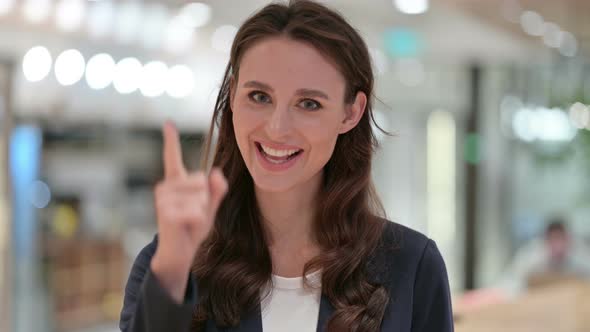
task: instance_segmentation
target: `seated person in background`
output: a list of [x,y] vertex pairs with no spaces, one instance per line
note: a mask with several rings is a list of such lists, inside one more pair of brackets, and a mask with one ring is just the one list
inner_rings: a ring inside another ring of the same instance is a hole
[[546,227],[543,236],[521,247],[516,253],[509,267],[503,274],[499,283],[489,288],[482,288],[466,292],[454,300],[454,315],[459,316],[492,305],[502,304],[513,298],[523,295],[528,289],[566,281],[590,279],[590,249],[581,241],[577,239],[568,230],[562,218],[552,218]]
[[588,247],[574,237],[568,230],[562,218],[556,217],[551,219],[545,230],[544,238],[537,239],[519,249],[502,280],[500,286],[514,296],[532,287],[562,280],[581,279],[590,279],[590,251]]

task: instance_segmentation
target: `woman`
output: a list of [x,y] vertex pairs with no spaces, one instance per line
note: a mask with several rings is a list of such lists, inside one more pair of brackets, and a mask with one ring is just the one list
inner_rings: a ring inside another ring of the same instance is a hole
[[366,45],[357,32],[337,13],[311,1],[292,1],[288,4],[269,4],[245,22],[236,35],[214,114],[211,131],[205,147],[205,159],[209,155],[212,131],[216,126],[219,131],[211,173],[189,173],[183,168],[176,129],[168,122],[164,127],[164,156],[165,178],[154,188],[159,235],[139,255],[133,266],[126,290],[120,325],[121,331],[336,331],[447,332],[453,329],[448,282],[444,263],[434,243],[423,235],[379,217],[383,213],[370,181],[371,158],[376,145],[371,126],[372,112],[373,75]]

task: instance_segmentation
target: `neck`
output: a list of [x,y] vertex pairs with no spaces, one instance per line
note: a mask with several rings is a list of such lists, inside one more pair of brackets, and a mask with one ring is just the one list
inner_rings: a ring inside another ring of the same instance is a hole
[[265,229],[270,237],[269,242],[269,246],[277,246],[286,243],[308,243],[313,242],[313,233],[312,229],[316,206],[322,175],[318,174],[308,181],[285,192],[267,192],[255,186],[256,199],[262,216]]

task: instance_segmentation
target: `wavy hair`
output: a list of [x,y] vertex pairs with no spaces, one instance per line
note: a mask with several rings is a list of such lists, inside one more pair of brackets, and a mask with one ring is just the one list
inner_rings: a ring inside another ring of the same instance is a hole
[[[202,331],[206,320],[211,319],[220,327],[236,326],[244,316],[259,308],[260,300],[269,294],[259,293],[271,285],[272,264],[261,216],[254,193],[254,184],[238,148],[232,121],[230,100],[231,86],[237,79],[241,59],[246,51],[255,43],[263,39],[281,35],[311,45],[334,63],[346,79],[345,104],[351,104],[359,91],[365,92],[369,99],[363,116],[354,128],[338,137],[332,156],[325,166],[323,184],[318,195],[314,225],[314,236],[321,249],[320,254],[305,265],[303,275],[322,268],[321,289],[336,310],[325,326],[327,331],[375,331],[379,329],[389,297],[384,286],[370,282],[366,273],[367,261],[379,242],[384,226],[384,211],[371,182],[371,157],[378,146],[371,124],[376,124],[372,112],[372,99],[374,80],[368,49],[358,32],[338,13],[312,1],[298,0],[284,4],[270,4],[246,20],[235,36],[228,64],[216,103],[210,130],[203,149],[202,167],[207,168],[211,162],[209,158],[213,147],[212,166],[220,167],[227,178],[230,189],[220,206],[210,235],[200,249],[194,263],[193,272],[199,283],[199,303],[193,317],[193,331]],[[214,128],[218,128],[217,143],[213,142]]]

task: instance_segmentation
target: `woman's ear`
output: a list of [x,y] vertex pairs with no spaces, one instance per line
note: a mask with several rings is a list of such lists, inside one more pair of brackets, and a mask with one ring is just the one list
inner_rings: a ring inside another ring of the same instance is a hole
[[367,97],[365,93],[361,91],[359,91],[356,96],[354,102],[346,107],[346,116],[342,122],[340,130],[340,134],[346,133],[355,127],[358,123],[364,114],[367,103]]

